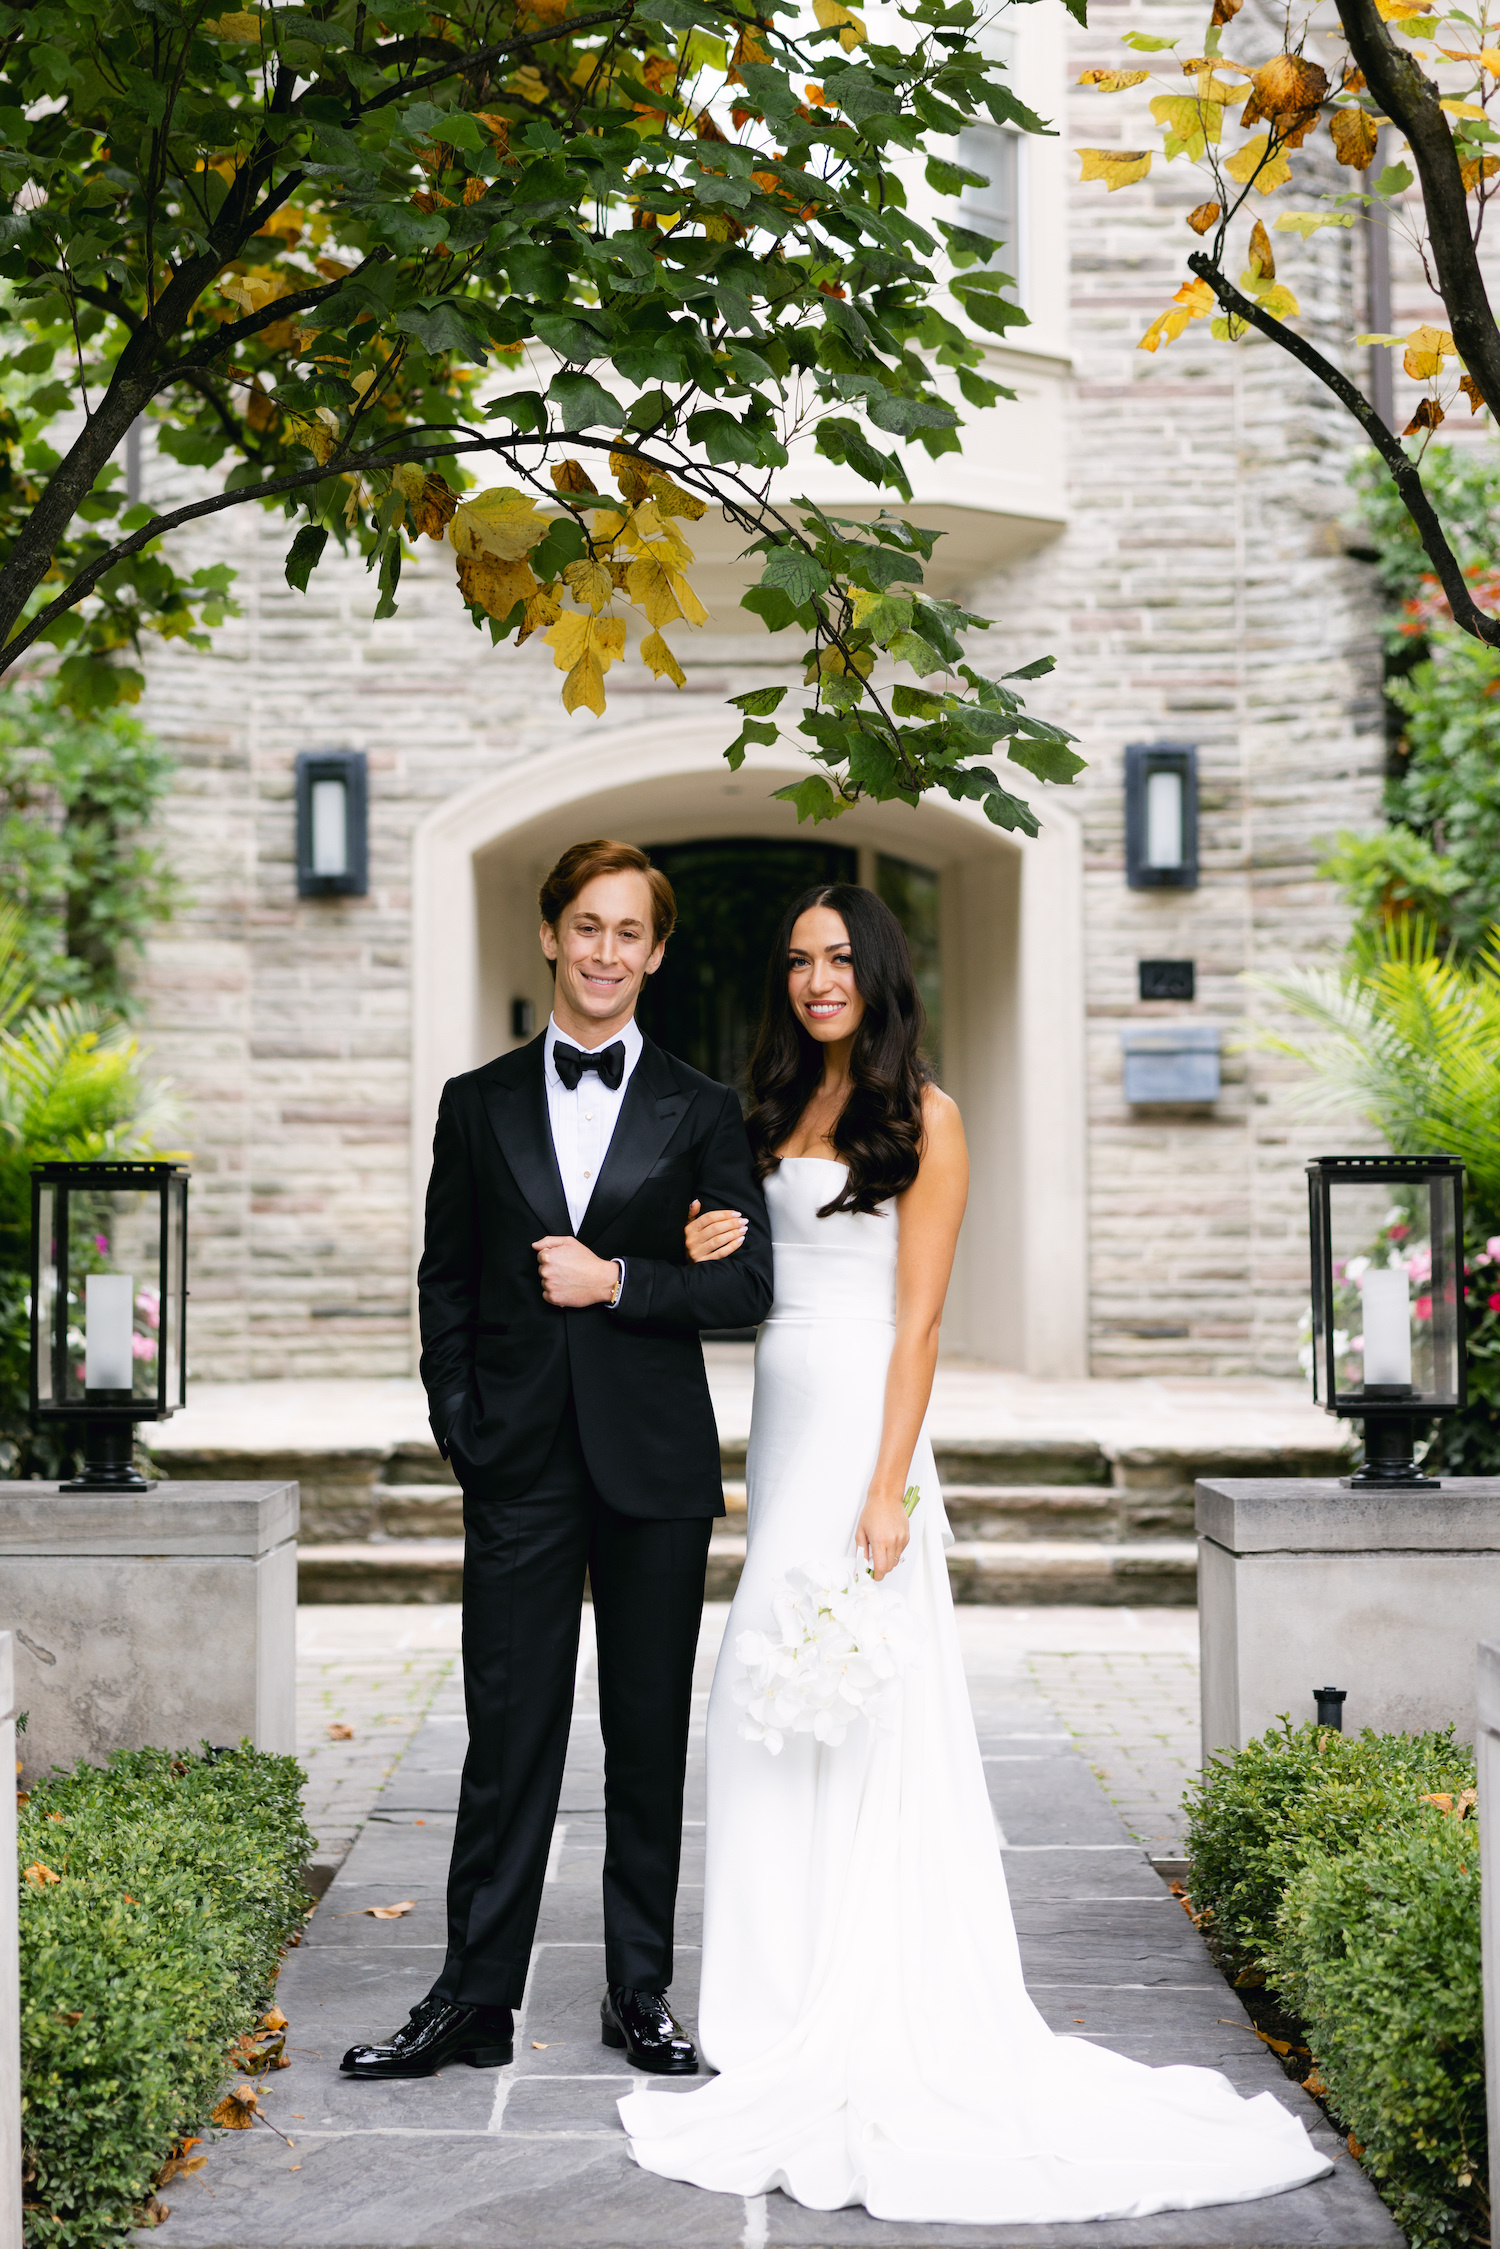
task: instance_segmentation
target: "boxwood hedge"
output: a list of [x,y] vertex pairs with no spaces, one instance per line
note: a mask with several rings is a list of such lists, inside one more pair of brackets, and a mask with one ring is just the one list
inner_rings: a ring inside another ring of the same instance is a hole
[[136,2223],[164,2163],[184,2136],[199,2133],[229,2073],[227,2048],[267,2005],[282,1950],[303,1925],[308,1903],[299,1874],[313,1844],[298,1803],[303,1777],[293,1759],[257,1752],[247,1743],[232,1751],[115,1753],[103,1767],[80,1766],[37,1782],[20,1812],[23,2149],[27,2238],[33,2249],[105,2249]]
[[1234,1756],[1215,1758],[1188,1799],[1191,1906],[1230,1971],[1242,1981],[1265,1979],[1280,2006],[1299,2019],[1314,2060],[1314,2087],[1343,2126],[1415,2249],[1489,2242],[1479,1903],[1479,1835],[1473,1813],[1474,1758],[1451,1733],[1346,1737],[1324,1728],[1284,1724]]

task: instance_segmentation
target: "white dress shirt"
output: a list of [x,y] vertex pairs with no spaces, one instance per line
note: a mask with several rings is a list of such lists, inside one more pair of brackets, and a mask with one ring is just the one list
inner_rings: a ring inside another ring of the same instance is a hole
[[[633,1019],[599,1044],[623,1043],[625,1052],[623,1077],[618,1088],[607,1087],[595,1071],[584,1071],[575,1090],[566,1087],[555,1069],[554,1050],[561,1036],[550,1015],[546,1035],[544,1071],[551,1133],[573,1232],[577,1234],[605,1159],[631,1076],[642,1051],[643,1037]],[[564,1038],[562,1044],[581,1046],[582,1042]]]

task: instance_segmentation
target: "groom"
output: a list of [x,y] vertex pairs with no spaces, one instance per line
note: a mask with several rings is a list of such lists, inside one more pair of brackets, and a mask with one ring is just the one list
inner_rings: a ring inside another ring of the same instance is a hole
[[[758,1324],[772,1299],[770,1232],[736,1097],[644,1039],[633,1018],[647,976],[659,968],[676,913],[670,885],[636,846],[605,840],[573,845],[541,885],[541,944],[556,977],[552,1020],[535,1041],[447,1084],[438,1113],[419,1282],[423,1377],[435,1435],[464,1489],[463,1659],[469,1734],[449,1877],[447,1958],[432,1991],[388,2044],[352,2047],[341,2068],[359,2079],[426,2076],[453,2060],[497,2067],[513,2059],[513,2011],[523,1995],[568,1745],[585,1569],[592,1587],[605,1767],[603,2040],[646,2071],[694,2074],[698,2056],[668,2008],[691,1686],[712,1520],[724,1513],[718,1440],[698,1331]],[[721,1262],[687,1263],[683,1229],[693,1204],[739,1211],[748,1224],[742,1247]]]

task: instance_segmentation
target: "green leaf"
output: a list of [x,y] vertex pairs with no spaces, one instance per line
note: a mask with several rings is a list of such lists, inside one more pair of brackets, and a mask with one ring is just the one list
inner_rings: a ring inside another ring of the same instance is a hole
[[847,417],[829,417],[817,424],[816,450],[833,461],[850,466],[863,480],[873,485],[895,490],[909,503],[912,498],[912,488],[897,455],[881,455],[867,440],[856,422]]
[[1086,766],[1087,761],[1069,750],[1061,740],[1013,738],[1007,753],[1010,759],[1042,780],[1061,783],[1071,782]]
[[1047,675],[1055,669],[1056,659],[1051,656],[1044,656],[1003,675],[1007,679],[1033,680]]
[[804,607],[815,595],[827,590],[831,582],[828,572],[816,557],[800,546],[785,545],[775,548],[767,558],[761,574],[760,585],[782,592],[794,607]]
[[966,186],[984,187],[990,184],[987,176],[943,158],[930,155],[925,166],[927,182],[939,193],[948,196],[959,195]]
[[581,374],[558,374],[551,380],[546,396],[557,409],[567,431],[583,431],[594,427],[621,428],[625,422],[625,409],[592,376]]
[[732,705],[738,708],[748,716],[759,718],[767,716],[778,708],[789,690],[785,685],[755,689],[729,698]]
[[882,391],[866,400],[866,415],[876,427],[904,438],[923,430],[947,430],[958,425],[959,417],[954,409],[935,401],[905,397],[889,391]]
[[749,746],[756,744],[770,746],[779,739],[779,729],[774,725],[761,724],[752,719],[747,719],[738,736],[726,749],[725,756],[732,770],[738,771],[743,764]]
[[286,557],[284,571],[286,582],[297,591],[306,593],[310,575],[321,559],[329,538],[327,526],[308,523],[299,529]]
[[922,677],[949,668],[949,660],[915,631],[905,630],[895,634],[887,644],[888,653],[898,661],[905,662]]
[[942,716],[946,706],[945,698],[940,694],[898,683],[891,692],[891,708],[896,716],[935,719]]
[[813,775],[798,783],[785,785],[772,792],[775,798],[795,804],[799,823],[810,820],[815,824],[834,819],[850,808],[822,775]]
[[759,465],[761,457],[761,443],[757,434],[723,409],[714,408],[700,411],[690,416],[687,427],[689,437],[694,443],[702,445],[710,462],[716,465],[735,464]]
[[449,297],[426,303],[417,302],[402,309],[395,317],[395,324],[403,332],[414,335],[433,356],[451,351],[464,361],[482,366],[488,362],[488,339],[475,313],[465,305]]
[[795,623],[801,623],[805,630],[812,630],[813,621],[810,613],[800,616],[798,609],[780,588],[758,584],[748,589],[739,602],[741,607],[762,617],[769,631],[775,633],[786,629]]

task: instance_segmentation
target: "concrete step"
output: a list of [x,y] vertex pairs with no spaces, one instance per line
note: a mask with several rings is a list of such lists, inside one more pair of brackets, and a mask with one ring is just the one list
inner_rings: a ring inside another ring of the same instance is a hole
[[[974,1604],[1191,1606],[1196,1598],[1196,1546],[1189,1540],[1123,1542],[1085,1539],[962,1539],[949,1550],[948,1564],[955,1601]],[[299,1601],[306,1603],[452,1602],[461,1599],[463,1539],[430,1537],[304,1545],[299,1548]],[[707,1594],[710,1599],[729,1599],[737,1586],[745,1558],[746,1538],[730,1521],[715,1529],[709,1552]]]
[[[1172,1539],[1192,1534],[1194,1482],[1198,1477],[1326,1475],[1335,1471],[1341,1432],[1332,1426],[1328,1448],[1228,1445],[1213,1447],[1113,1446],[1087,1438],[935,1437],[936,1461],[956,1530],[982,1538],[1023,1539],[1059,1531],[1092,1538]],[[312,1545],[459,1534],[461,1523],[458,1487],[430,1441],[399,1444],[288,1450],[209,1447],[163,1451],[158,1472],[180,1479],[296,1480],[302,1489],[302,1535]],[[743,1503],[744,1443],[725,1442],[721,1455],[731,1509]]]

